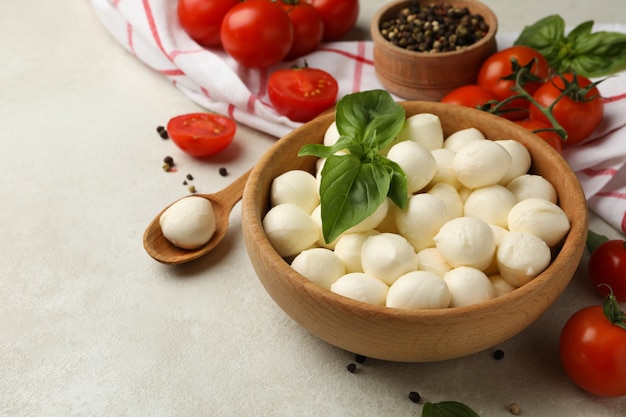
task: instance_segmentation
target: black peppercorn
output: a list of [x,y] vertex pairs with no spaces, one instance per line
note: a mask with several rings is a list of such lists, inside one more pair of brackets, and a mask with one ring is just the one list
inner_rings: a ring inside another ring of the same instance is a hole
[[355,356],[355,361],[360,364],[363,364],[366,360],[367,359],[366,356],[361,355],[357,354]]
[[228,175],[228,171],[227,170],[225,167],[221,167],[219,170],[219,174],[223,177],[227,176]]
[[173,167],[175,165],[174,162],[173,158],[170,156],[166,156],[163,161],[166,164],[170,167]]
[[163,140],[164,139],[168,139],[169,137],[167,130],[162,126],[157,126],[157,132]]
[[356,364],[352,363],[349,363],[346,368],[348,372],[353,373],[357,372],[356,371]]
[[193,180],[193,176],[191,174],[187,174],[186,178],[190,181]]
[[419,403],[421,401],[421,397],[419,393],[414,391],[411,391],[408,396],[408,397],[411,401],[415,403]]
[[494,351],[492,356],[493,356],[494,359],[499,360],[503,359],[504,355],[504,351],[500,349],[498,349]]

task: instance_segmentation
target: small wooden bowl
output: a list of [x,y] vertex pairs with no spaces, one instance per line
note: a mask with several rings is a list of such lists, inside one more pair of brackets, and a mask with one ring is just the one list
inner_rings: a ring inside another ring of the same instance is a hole
[[304,169],[314,173],[315,157],[297,157],[298,150],[305,144],[322,142],[324,132],[334,119],[334,114],[326,114],[302,126],[281,139],[266,152],[253,169],[243,194],[242,212],[243,234],[251,262],[260,280],[271,297],[288,315],[314,335],[336,346],[351,352],[383,360],[409,362],[423,362],[450,359],[474,353],[501,343],[525,329],[550,307],[571,280],[583,253],[587,231],[587,209],[585,197],[576,177],[562,157],[543,141],[528,131],[502,118],[469,108],[441,103],[423,102],[402,102],[408,116],[420,113],[431,113],[439,115],[446,136],[463,128],[476,127],[490,139],[515,139],[527,147],[533,159],[533,171],[549,180],[557,190],[560,205],[571,221],[571,228],[551,264],[544,272],[524,286],[500,297],[476,305],[434,310],[416,310],[394,309],[358,302],[333,293],[308,280],[298,273],[275,251],[264,233],[262,220],[269,208],[270,187],[274,178],[288,170]]
[[481,2],[472,0],[420,0],[420,3],[437,4],[443,3],[461,7],[467,7],[471,12],[482,16],[489,27],[488,33],[476,43],[458,51],[429,53],[410,51],[394,45],[383,37],[380,31],[380,24],[397,14],[411,2],[403,0],[389,3],[382,7],[373,18],[370,29],[373,42],[373,56],[376,73],[382,85],[393,94],[408,100],[438,101],[455,88],[468,84],[475,83],[481,65],[486,58],[497,50],[496,35],[498,24],[496,16],[492,10]]

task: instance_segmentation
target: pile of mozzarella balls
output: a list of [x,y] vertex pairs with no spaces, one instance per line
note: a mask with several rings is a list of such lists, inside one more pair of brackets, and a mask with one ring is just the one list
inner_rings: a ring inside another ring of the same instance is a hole
[[[393,308],[430,309],[466,306],[482,302],[509,292],[529,282],[543,271],[551,262],[551,249],[561,242],[570,229],[569,219],[557,203],[557,194],[551,183],[541,176],[530,173],[531,157],[527,149],[516,140],[489,140],[476,128],[461,129],[444,139],[440,119],[434,114],[424,113],[409,117],[397,138],[384,154],[401,166],[408,179],[409,201],[403,210],[388,199],[370,216],[329,243],[325,242],[321,230],[319,184],[324,160],[319,160],[316,175],[300,170],[289,171],[273,179],[270,198],[272,206],[263,219],[264,231],[275,250],[306,278],[333,292],[359,301]],[[325,132],[324,145],[331,145],[339,138],[335,124]]]

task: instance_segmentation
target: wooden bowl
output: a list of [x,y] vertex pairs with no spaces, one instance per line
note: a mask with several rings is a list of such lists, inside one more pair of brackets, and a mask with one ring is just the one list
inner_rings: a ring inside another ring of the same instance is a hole
[[466,7],[473,13],[481,15],[489,26],[488,33],[477,42],[465,48],[456,51],[431,53],[410,51],[395,45],[385,39],[380,32],[380,24],[396,15],[411,2],[404,0],[389,3],[382,7],[373,18],[370,29],[373,42],[373,56],[376,73],[382,85],[392,93],[399,97],[410,100],[438,101],[455,88],[476,82],[476,78],[483,61],[497,50],[496,35],[498,23],[495,13],[484,4],[473,0],[420,0],[420,3],[435,4],[443,3],[461,7]]
[[559,203],[571,222],[571,228],[550,266],[541,274],[525,285],[505,295],[476,305],[434,310],[395,309],[362,303],[330,292],[300,275],[273,249],[263,230],[262,219],[269,209],[269,196],[272,179],[289,170],[304,169],[314,173],[315,157],[297,157],[298,150],[305,144],[322,142],[324,132],[334,119],[334,114],[326,114],[300,127],[278,141],[262,157],[253,169],[243,194],[242,211],[243,234],[251,262],[261,282],[274,301],[293,319],[314,335],[333,345],[354,353],[388,361],[419,362],[443,360],[464,356],[497,345],[522,331],[548,309],[567,286],[582,256],[587,232],[587,209],[584,195],[576,177],[562,157],[542,140],[528,131],[505,119],[466,107],[430,102],[402,102],[408,116],[418,113],[431,113],[439,115],[446,136],[463,128],[476,127],[490,139],[515,139],[527,147],[533,159],[532,171],[547,178],[557,190]]

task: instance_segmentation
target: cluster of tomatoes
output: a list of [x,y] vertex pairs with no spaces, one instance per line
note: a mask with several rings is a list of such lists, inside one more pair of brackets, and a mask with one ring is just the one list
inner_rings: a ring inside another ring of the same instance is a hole
[[441,101],[485,110],[509,119],[535,132],[560,152],[565,147],[577,144],[588,138],[601,121],[604,113],[604,105],[596,85],[587,78],[571,72],[554,74],[544,56],[532,48],[525,46],[514,46],[499,51],[487,58],[480,68],[476,84],[463,86],[447,94]]
[[177,12],[180,23],[189,36],[201,45],[207,47],[222,47],[237,63],[250,68],[266,68],[285,60],[291,60],[315,51],[321,42],[336,40],[348,32],[356,23],[359,12],[359,4],[357,0],[179,0]]

